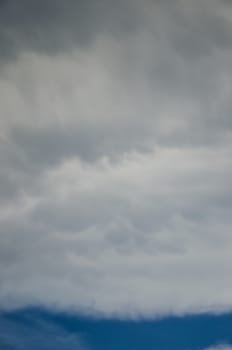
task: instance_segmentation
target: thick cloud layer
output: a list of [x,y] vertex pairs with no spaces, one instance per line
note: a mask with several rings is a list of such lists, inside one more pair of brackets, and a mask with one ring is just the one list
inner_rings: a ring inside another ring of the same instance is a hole
[[208,1],[106,1],[1,1],[0,35],[1,39],[0,93],[1,141],[0,200],[0,304],[3,309],[38,304],[90,313],[115,314],[123,316],[147,316],[160,314],[228,310],[232,309],[232,283],[230,275],[232,239],[231,234],[231,157],[232,149],[231,126],[231,109],[232,8],[229,2]]

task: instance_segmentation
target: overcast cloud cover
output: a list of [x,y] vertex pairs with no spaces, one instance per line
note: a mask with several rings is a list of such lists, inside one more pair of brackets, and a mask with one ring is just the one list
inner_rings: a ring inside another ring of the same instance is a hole
[[232,281],[231,277],[232,255],[232,190],[231,186],[232,166],[232,98],[232,5],[230,1],[206,0],[87,0],[19,0],[0,0],[0,282],[0,308],[5,309],[33,305],[38,305],[107,316],[138,317],[208,311],[214,312],[232,310]]

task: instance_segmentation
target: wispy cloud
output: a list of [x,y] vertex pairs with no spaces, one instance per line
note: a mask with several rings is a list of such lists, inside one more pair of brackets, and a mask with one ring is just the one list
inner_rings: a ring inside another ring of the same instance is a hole
[[0,348],[5,350],[6,349],[18,350],[37,349],[61,350],[65,349],[86,350],[87,347],[83,340],[81,335],[65,331],[64,329],[53,322],[31,317],[25,318],[23,323],[5,316],[0,316]]
[[206,350],[230,350],[232,349],[232,345],[230,344],[221,344],[219,345],[207,348]]

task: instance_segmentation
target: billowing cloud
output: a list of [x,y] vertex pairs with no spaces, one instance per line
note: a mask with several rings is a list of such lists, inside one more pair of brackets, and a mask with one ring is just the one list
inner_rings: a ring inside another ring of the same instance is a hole
[[232,150],[231,127],[231,61],[232,7],[227,1],[147,1],[143,2],[67,1],[20,2],[7,0],[1,2],[0,124],[1,159],[0,182],[0,304],[3,309],[36,304],[106,315],[145,316],[161,314],[228,310],[232,308],[230,268],[232,262],[231,211],[231,156]]

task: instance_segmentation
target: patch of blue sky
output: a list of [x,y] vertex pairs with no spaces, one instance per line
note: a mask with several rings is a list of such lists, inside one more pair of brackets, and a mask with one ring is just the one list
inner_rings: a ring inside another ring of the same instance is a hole
[[64,350],[62,349],[91,350],[126,350],[130,349],[137,350],[151,349],[164,350],[194,350],[222,348],[229,349],[232,344],[232,313],[217,315],[198,315],[145,320],[139,319],[134,321],[129,320],[91,318],[71,314],[49,312],[42,309],[27,309],[8,313],[2,313],[0,316],[0,349],[3,350],[9,349],[14,350],[41,349],[45,350],[49,349]]

